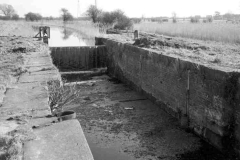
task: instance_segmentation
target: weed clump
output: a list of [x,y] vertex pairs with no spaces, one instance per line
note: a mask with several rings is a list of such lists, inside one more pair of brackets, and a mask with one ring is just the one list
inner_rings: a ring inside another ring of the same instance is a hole
[[79,90],[77,89],[77,85],[75,84],[68,86],[66,86],[62,85],[60,81],[56,80],[53,80],[48,82],[49,98],[49,102],[51,110],[53,115],[58,115],[61,111],[62,113],[63,109],[64,105],[65,105],[73,101],[74,100],[78,97]]
[[212,62],[213,63],[220,63],[222,61],[220,59],[216,57]]

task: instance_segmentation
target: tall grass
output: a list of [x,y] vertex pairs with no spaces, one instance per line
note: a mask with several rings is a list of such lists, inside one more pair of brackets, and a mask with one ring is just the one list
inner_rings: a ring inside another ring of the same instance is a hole
[[142,31],[165,35],[170,36],[181,37],[185,37],[194,39],[207,40],[222,42],[233,43],[240,43],[240,25],[233,24],[219,23],[205,23],[207,24],[201,23],[194,24],[190,23],[142,23],[138,24],[135,24],[133,28]]
[[34,36],[34,31],[31,26],[30,24],[25,21],[20,20],[18,21],[6,21],[0,20],[0,36],[14,36],[12,35],[19,36],[30,37]]

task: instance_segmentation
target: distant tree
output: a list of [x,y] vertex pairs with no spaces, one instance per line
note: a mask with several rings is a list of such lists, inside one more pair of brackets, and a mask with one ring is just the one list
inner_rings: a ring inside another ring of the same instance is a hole
[[236,17],[238,16],[232,13],[233,12],[229,12],[227,13],[223,15],[222,15],[225,20],[230,21],[235,21],[236,19],[240,19]]
[[125,29],[130,29],[132,27],[133,23],[131,19],[127,17],[123,11],[119,10],[116,10],[112,12],[103,12],[101,16],[100,18],[99,16],[99,21],[104,24],[111,25],[112,25],[112,28],[124,30]]
[[25,15],[25,20],[28,21],[38,21],[42,19],[42,16],[40,14],[36,13],[34,13],[30,12]]
[[119,10],[116,10],[110,13],[114,16],[112,17],[115,17],[114,23],[116,23],[114,26],[115,29],[120,29],[124,30],[125,29],[129,29],[131,28],[133,24],[130,18],[127,17],[123,11]]
[[176,23],[177,21],[177,16],[176,12],[173,12],[172,15],[173,23]]
[[167,18],[163,18],[162,21],[164,22],[168,22],[170,20]]
[[10,20],[12,18],[10,17],[4,16],[0,16],[0,20]]
[[219,16],[221,15],[219,11],[215,11],[215,14],[214,15],[218,17]]
[[190,22],[193,23],[199,23],[200,21],[200,17],[198,16],[193,16],[195,17],[190,17]]
[[221,15],[219,11],[215,11],[214,15],[214,19],[221,19]]
[[55,19],[51,16],[50,15],[49,20],[53,20]]
[[111,12],[103,12],[101,16],[101,17],[98,18],[98,22],[99,21],[104,24],[111,25],[116,21],[115,19],[117,18],[115,17],[114,16]]
[[51,16],[49,17],[44,17],[43,19],[50,21],[55,19]]
[[206,18],[206,22],[210,23],[213,22],[213,16],[211,15],[207,15]]
[[136,24],[141,22],[141,18],[131,18],[131,19],[135,24],[136,22]]
[[90,6],[86,12],[86,15],[92,19],[93,23],[99,22],[98,21],[100,16],[102,12],[102,11],[98,9],[95,5],[90,5]]
[[72,15],[66,8],[63,8],[59,11],[61,12],[61,16],[64,22],[71,21],[74,19]]
[[13,14],[12,19],[13,20],[19,20],[19,15],[17,14]]
[[12,17],[15,12],[14,8],[10,5],[6,4],[0,4],[0,11],[7,17]]

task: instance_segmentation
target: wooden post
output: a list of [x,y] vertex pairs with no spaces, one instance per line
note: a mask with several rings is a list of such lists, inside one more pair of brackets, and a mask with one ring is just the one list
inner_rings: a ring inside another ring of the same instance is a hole
[[42,32],[41,34],[42,29],[43,28],[39,27],[39,34],[41,39],[42,37]]
[[139,37],[139,32],[140,31],[136,30],[134,32],[134,39],[138,39]]
[[41,30],[42,30],[40,26],[39,29],[39,40],[42,40],[42,35]]
[[43,38],[43,42],[46,44],[48,44],[48,36],[44,36]]

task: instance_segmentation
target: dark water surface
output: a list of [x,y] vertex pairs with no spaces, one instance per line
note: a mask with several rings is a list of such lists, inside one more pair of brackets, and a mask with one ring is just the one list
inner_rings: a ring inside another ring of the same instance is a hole
[[86,136],[89,146],[94,157],[94,160],[136,160],[134,159],[129,156],[125,154],[121,153],[117,150],[121,149],[117,147],[115,148],[105,148],[97,146],[97,144],[95,144],[95,143],[91,141],[91,138]]
[[52,47],[70,46],[93,46],[95,45],[95,41],[94,38],[90,38],[75,32],[70,29],[66,28],[55,27],[51,27],[50,32],[49,46]]

